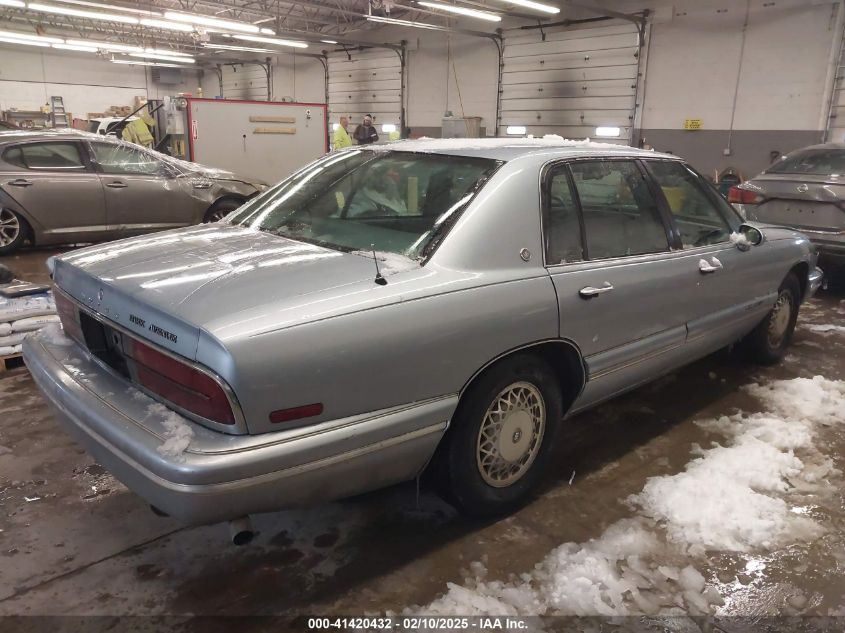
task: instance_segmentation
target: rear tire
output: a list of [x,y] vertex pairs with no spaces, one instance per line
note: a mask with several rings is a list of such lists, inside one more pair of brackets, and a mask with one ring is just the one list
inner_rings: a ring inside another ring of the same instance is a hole
[[747,337],[744,342],[745,347],[751,359],[759,364],[770,365],[780,362],[785,355],[790,344],[796,324],[800,305],[801,287],[797,276],[793,273],[789,273],[781,284],[775,304],[767,315]]
[[229,198],[227,199],[219,200],[207,211],[203,221],[205,223],[210,223],[220,221],[224,217],[244,204],[243,200]]
[[463,396],[435,463],[440,493],[465,515],[486,516],[509,512],[526,501],[545,467],[555,434],[563,415],[561,394],[554,371],[543,360],[528,354],[521,354],[504,360],[490,368],[470,386]]
[[5,255],[10,254],[19,249],[25,241],[29,233],[29,228],[25,220],[19,215],[10,209],[0,207],[0,255]]

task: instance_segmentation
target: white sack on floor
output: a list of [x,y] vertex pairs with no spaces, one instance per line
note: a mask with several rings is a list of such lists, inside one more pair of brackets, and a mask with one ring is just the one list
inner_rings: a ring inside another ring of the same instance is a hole
[[22,353],[22,345],[17,345],[13,347],[13,354],[18,354]]
[[15,350],[15,346],[3,346],[5,347],[0,347],[0,357],[4,357],[12,355],[16,353]]
[[0,336],[5,336],[10,335],[12,331],[10,323],[0,323]]
[[13,347],[19,345],[21,345],[23,341],[30,332],[19,332],[4,336],[0,336],[0,347]]
[[59,315],[52,314],[54,315],[35,316],[17,320],[12,322],[12,332],[29,332],[40,329],[45,326],[51,323],[56,323],[60,321]]
[[10,322],[32,317],[53,314],[57,313],[52,293],[45,293],[39,295],[11,298],[0,297],[0,323]]

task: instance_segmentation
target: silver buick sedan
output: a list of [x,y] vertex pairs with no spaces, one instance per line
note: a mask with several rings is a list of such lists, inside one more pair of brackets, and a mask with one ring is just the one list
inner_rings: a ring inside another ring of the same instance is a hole
[[748,225],[698,173],[676,157],[622,147],[547,139],[414,141],[336,152],[308,165],[220,222],[77,250],[52,261],[62,326],[25,340],[25,361],[64,425],[101,463],[157,509],[191,523],[235,521],[237,542],[248,540],[247,515],[358,493],[414,478],[431,468],[444,494],[459,508],[474,515],[507,512],[525,500],[541,475],[556,434],[570,416],[737,341],[763,364],[780,361],[790,341],[801,304],[818,289],[822,277],[808,239],[793,230]]

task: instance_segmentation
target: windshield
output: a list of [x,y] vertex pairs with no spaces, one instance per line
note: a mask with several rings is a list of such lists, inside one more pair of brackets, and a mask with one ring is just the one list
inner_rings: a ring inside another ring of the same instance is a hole
[[765,173],[774,174],[780,173],[785,174],[801,174],[831,176],[845,174],[845,150],[839,149],[819,149],[798,152],[784,157],[768,168]]
[[344,251],[371,250],[400,254],[414,258],[425,257],[434,249],[484,182],[501,163],[488,159],[393,151],[352,150],[328,156],[308,166],[245,205],[229,218],[229,222]]

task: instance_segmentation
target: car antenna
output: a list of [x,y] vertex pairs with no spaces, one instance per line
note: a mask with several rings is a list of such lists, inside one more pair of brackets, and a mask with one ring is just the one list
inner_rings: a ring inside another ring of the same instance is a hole
[[375,249],[374,244],[371,244],[372,251],[376,269],[375,283],[379,285],[385,285],[388,283],[386,278],[382,276],[379,267]]

